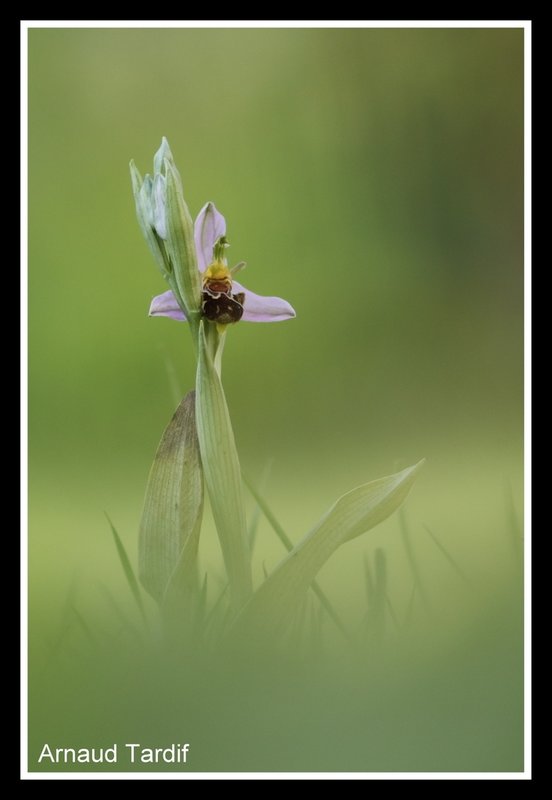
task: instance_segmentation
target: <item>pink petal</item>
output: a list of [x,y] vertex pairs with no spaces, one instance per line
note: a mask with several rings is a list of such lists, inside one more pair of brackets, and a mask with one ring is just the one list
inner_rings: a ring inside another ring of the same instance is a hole
[[172,291],[169,290],[161,295],[154,297],[151,303],[149,311],[149,316],[164,316],[179,321],[186,321],[186,317],[177,302]]
[[234,280],[232,286],[232,294],[240,292],[245,293],[243,321],[258,322],[274,322],[281,321],[295,317],[296,313],[290,304],[286,301],[278,297],[270,297],[258,295],[250,291]]
[[226,233],[226,224],[225,219],[212,202],[208,202],[201,210],[195,222],[194,229],[194,236],[199,269],[202,273],[213,260],[213,249],[215,242],[218,238]]

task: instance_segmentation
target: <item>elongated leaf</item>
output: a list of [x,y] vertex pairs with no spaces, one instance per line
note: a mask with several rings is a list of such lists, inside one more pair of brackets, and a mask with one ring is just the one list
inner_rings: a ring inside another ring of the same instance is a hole
[[203,477],[195,425],[195,392],[189,392],[181,402],[162,437],[149,475],[139,536],[139,576],[144,587],[157,602],[162,602],[170,583],[172,591],[187,592],[196,579],[196,567],[198,543],[203,509]]
[[[289,553],[293,550],[293,544],[259,492],[255,488],[250,481],[244,478],[245,484],[258,504],[258,508],[262,511],[276,534]],[[313,579],[311,585],[311,589],[318,598],[324,608],[346,639],[350,640],[350,635],[326,595],[321,588],[317,581]],[[266,569],[263,562],[263,569],[267,578]]]
[[200,327],[199,356],[196,385],[197,395],[196,413],[197,429],[205,478],[212,509],[230,585],[230,601],[235,611],[248,599],[252,591],[250,553],[247,538],[246,522],[242,488],[241,473],[230,418],[222,385],[211,356],[202,321]]
[[202,512],[197,515],[195,525],[191,530],[183,546],[180,558],[168,582],[163,598],[163,609],[166,620],[170,622],[183,633],[190,630],[190,625],[197,615],[197,607],[201,600],[201,595],[198,580],[198,546],[202,520]]
[[340,545],[368,531],[395,511],[405,499],[423,462],[401,472],[363,485],[342,496],[315,526],[294,548],[260,587],[239,615],[234,625],[234,635],[257,641],[265,634],[272,638],[283,633],[289,624],[304,594],[318,572]]

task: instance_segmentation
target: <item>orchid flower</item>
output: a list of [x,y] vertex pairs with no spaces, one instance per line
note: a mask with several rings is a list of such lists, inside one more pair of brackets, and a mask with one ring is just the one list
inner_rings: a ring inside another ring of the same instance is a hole
[[[212,202],[205,204],[194,224],[185,201],[182,181],[165,137],[154,157],[154,174],[142,177],[132,161],[130,167],[138,221],[159,270],[171,289],[153,299],[149,314],[188,322],[197,360],[195,390],[184,397],[163,435],[148,481],[139,538],[140,575],[143,585],[172,621],[175,609],[181,611],[187,626],[196,630],[196,614],[205,599],[198,580],[197,555],[203,512],[203,492],[206,487],[228,577],[231,640],[247,647],[265,637],[284,635],[310,587],[318,571],[338,547],[370,529],[388,516],[405,498],[422,463],[396,474],[362,485],[343,496],[295,546],[284,538],[289,553],[257,590],[254,586],[240,464],[221,377],[221,362],[227,326],[241,320],[264,323],[296,317],[292,306],[281,298],[256,295],[233,279],[244,263],[229,268],[225,254],[228,245],[225,219]],[[325,597],[316,586],[318,598]]]
[[[239,460],[221,379],[221,362],[227,326],[242,319],[257,322],[281,321],[296,316],[292,306],[281,298],[259,296],[234,281],[234,275],[245,265],[241,263],[230,269],[225,256],[227,245],[225,220],[211,201],[203,207],[194,225],[185,200],[182,181],[167,141],[164,137],[154,157],[153,175],[141,176],[133,161],[130,168],[138,221],[157,265],[170,290],[155,298],[151,304],[150,314],[188,322],[197,354],[196,392],[182,406],[165,433],[151,482],[148,487],[141,534],[141,561],[144,584],[156,599],[162,599],[170,589],[167,580],[180,569],[192,574],[202,510],[201,491],[189,493],[188,486],[206,486],[228,576],[231,606],[236,613],[252,595],[251,554],[248,539]],[[194,433],[201,459],[194,459]],[[191,475],[186,472],[190,463],[196,464]],[[190,412],[192,406],[195,410],[195,427]]]
[[[198,266],[202,280],[202,312],[204,317],[220,324],[227,324],[241,320],[252,322],[277,322],[295,317],[295,311],[288,302],[278,297],[262,296],[250,291],[233,279],[233,275],[245,266],[243,262],[230,269],[223,254],[228,244],[226,238],[226,220],[212,202],[208,202],[199,213],[194,226],[194,237]],[[186,317],[173,292],[170,290],[153,298],[149,312],[150,316],[164,316],[179,321],[186,321]],[[162,220],[157,229],[163,229],[164,224]]]

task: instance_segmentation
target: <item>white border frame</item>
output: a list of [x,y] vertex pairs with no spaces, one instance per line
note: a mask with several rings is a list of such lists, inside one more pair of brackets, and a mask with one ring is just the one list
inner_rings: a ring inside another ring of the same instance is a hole
[[[531,165],[531,43],[532,24],[530,20],[507,20],[445,21],[427,20],[385,21],[95,21],[21,21],[21,342],[21,519],[22,523],[21,550],[21,780],[163,780],[260,780],[429,780],[508,780],[531,779],[531,569],[531,507],[530,502],[531,468]],[[525,739],[524,749],[525,771],[512,773],[449,773],[405,772],[400,773],[372,772],[339,773],[267,772],[258,773],[130,772],[28,772],[28,758],[27,722],[28,656],[27,596],[28,584],[27,500],[28,496],[27,473],[27,299],[28,285],[27,281],[28,121],[28,30],[36,28],[91,28],[236,28],[309,28],[519,28],[524,30],[524,156],[525,178],[524,190],[525,326],[525,447],[525,564],[524,568],[525,586],[524,632],[525,642]]]

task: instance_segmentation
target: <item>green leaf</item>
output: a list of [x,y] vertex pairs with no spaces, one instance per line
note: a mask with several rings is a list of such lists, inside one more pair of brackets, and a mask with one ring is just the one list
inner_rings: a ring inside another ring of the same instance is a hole
[[221,381],[214,364],[207,341],[204,321],[200,325],[198,369],[196,383],[197,399],[196,410],[197,430],[205,479],[230,585],[230,599],[233,609],[237,610],[249,597],[252,591],[250,556],[247,538],[245,512],[242,489],[241,474],[230,418]]
[[177,597],[188,596],[197,585],[197,552],[203,509],[203,478],[195,422],[195,392],[189,392],[183,399],[162,436],[149,476],[139,534],[139,573],[142,584],[151,596],[160,603],[167,599],[173,604]]
[[[293,544],[280,524],[263,498],[250,481],[244,477],[244,481],[247,487],[256,501],[259,509],[263,512],[267,520],[278,537],[288,552],[293,551]],[[332,620],[347,640],[350,640],[350,635],[341,620],[331,603],[319,585],[317,581],[313,579],[310,587]],[[263,563],[263,569],[266,570]]]
[[340,545],[357,537],[372,528],[385,519],[399,507],[406,497],[423,462],[398,473],[363,485],[342,496],[302,540],[293,549],[255,593],[237,618],[233,627],[235,637],[258,641],[265,635],[271,639],[285,632],[306,591],[319,571]]

